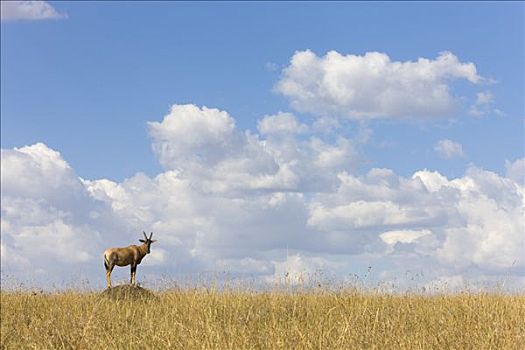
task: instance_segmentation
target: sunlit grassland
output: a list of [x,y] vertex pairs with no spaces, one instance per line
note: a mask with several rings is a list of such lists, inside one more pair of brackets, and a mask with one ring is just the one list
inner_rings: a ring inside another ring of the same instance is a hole
[[388,294],[352,290],[332,292],[324,291],[293,292],[271,291],[261,292],[237,290],[219,292],[202,289],[158,291],[158,298],[142,301],[116,301],[104,298],[94,292],[59,292],[44,294],[19,291],[1,293],[1,349],[163,349],[167,348],[190,349],[299,349],[303,348],[326,349],[525,349],[525,295],[462,293],[448,295]]

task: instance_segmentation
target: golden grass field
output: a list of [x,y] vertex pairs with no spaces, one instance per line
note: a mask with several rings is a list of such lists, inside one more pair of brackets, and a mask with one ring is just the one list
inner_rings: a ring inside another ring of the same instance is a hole
[[334,292],[322,291],[297,292],[213,291],[202,289],[158,291],[156,297],[143,300],[109,299],[96,292],[55,292],[50,294],[25,292],[1,292],[1,349],[8,349],[431,349],[525,349],[525,295],[511,295],[462,293],[450,295],[395,295],[351,290]]

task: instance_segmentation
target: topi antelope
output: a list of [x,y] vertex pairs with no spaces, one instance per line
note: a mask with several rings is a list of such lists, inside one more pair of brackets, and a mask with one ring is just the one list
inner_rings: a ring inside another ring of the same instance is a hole
[[145,240],[141,239],[139,241],[143,243],[139,246],[135,245],[131,245],[125,248],[109,248],[104,251],[104,263],[106,270],[107,288],[111,288],[111,273],[115,265],[122,266],[131,265],[131,279],[130,284],[135,285],[135,278],[137,265],[141,263],[142,259],[150,252],[151,243],[157,242],[151,239],[153,233],[151,231],[149,239],[144,231],[143,233]]

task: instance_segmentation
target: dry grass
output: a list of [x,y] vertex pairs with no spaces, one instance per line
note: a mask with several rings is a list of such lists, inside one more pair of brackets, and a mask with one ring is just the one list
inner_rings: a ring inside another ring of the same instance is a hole
[[173,291],[157,292],[157,298],[146,300],[114,300],[103,297],[100,293],[67,292],[48,294],[37,294],[26,292],[1,293],[1,349],[164,349],[168,348],[189,349],[397,349],[523,349],[525,342],[525,296],[485,294],[465,294],[433,296],[372,294],[353,291],[339,292],[314,291],[303,293],[266,292],[262,293],[237,291],[213,292],[202,290]]

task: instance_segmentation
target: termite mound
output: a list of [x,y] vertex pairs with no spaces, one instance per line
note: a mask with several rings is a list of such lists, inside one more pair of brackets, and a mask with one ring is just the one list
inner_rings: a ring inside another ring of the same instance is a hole
[[149,300],[153,300],[158,298],[154,293],[147,289],[137,286],[125,284],[126,285],[120,285],[104,290],[101,294],[101,296],[113,300],[128,300],[132,301],[137,300],[142,300],[144,301]]

